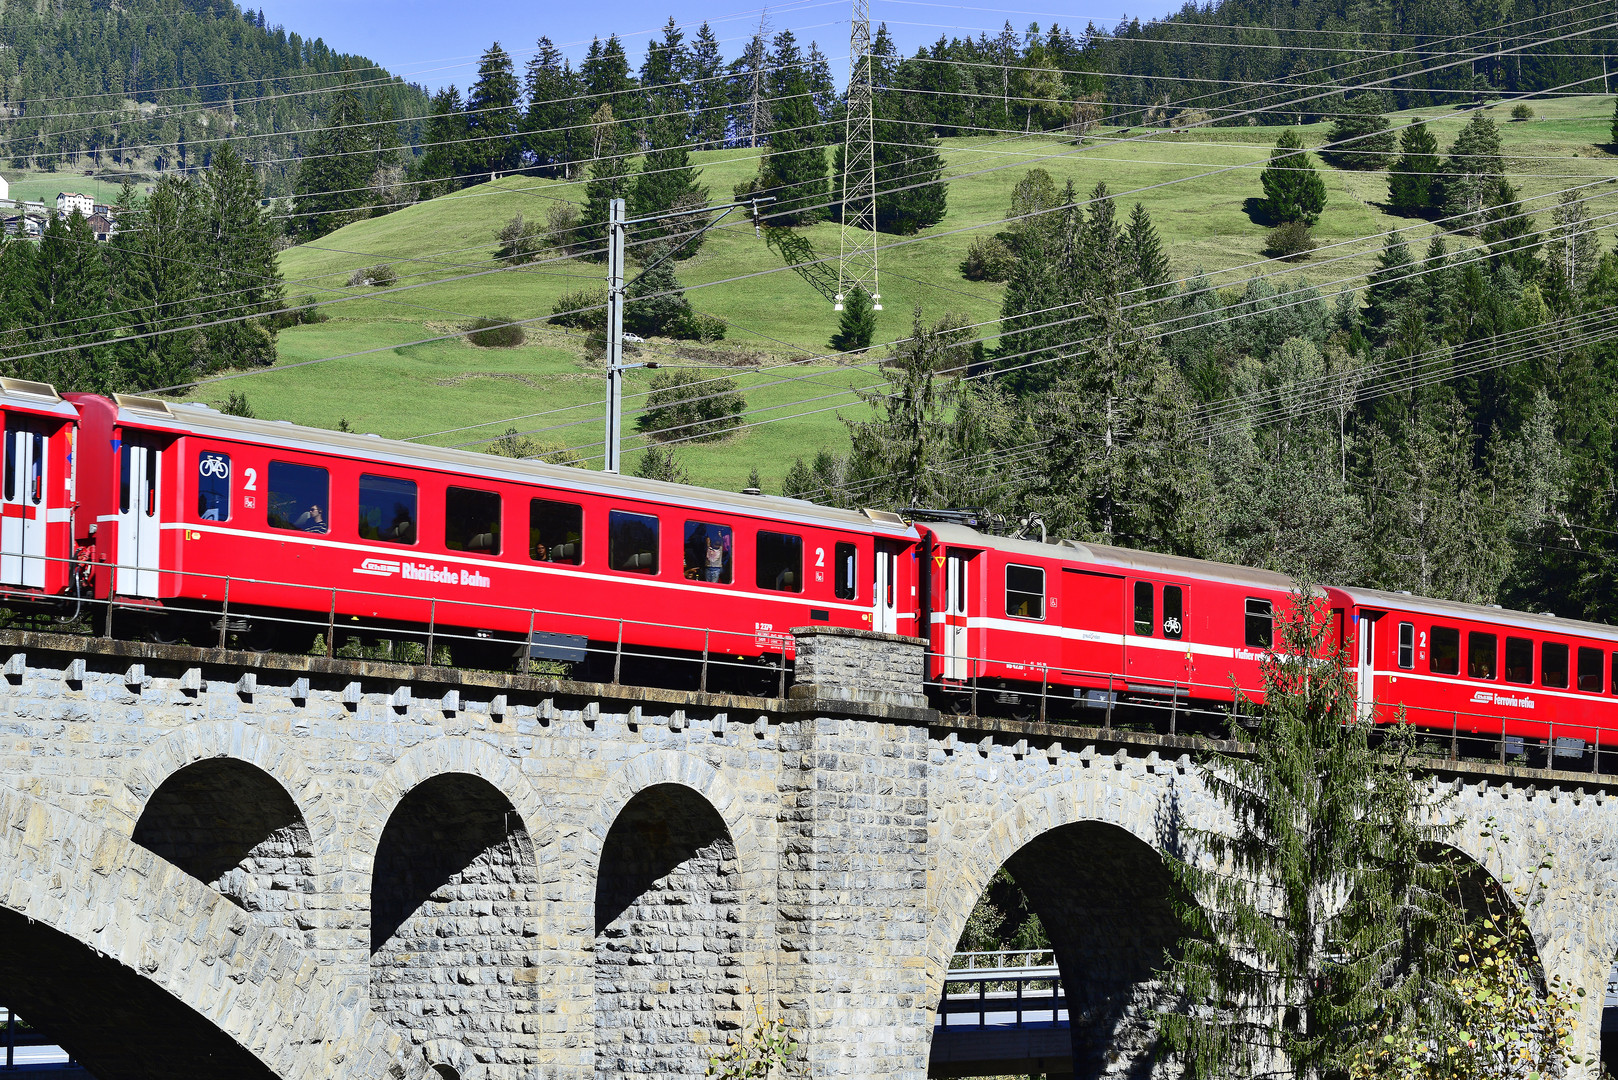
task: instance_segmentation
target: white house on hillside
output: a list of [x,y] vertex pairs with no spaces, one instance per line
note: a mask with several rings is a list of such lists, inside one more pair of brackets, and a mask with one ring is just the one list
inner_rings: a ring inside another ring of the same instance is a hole
[[92,196],[78,193],[62,192],[56,197],[56,210],[63,215],[69,215],[76,209],[87,219],[94,211],[95,203]]
[[9,199],[9,185],[3,176],[0,176],[0,200],[4,200]]

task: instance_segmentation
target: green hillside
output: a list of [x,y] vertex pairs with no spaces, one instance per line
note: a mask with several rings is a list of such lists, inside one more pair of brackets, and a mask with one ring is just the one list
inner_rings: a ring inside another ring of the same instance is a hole
[[[558,295],[601,281],[603,266],[570,258],[495,273],[495,233],[515,214],[541,218],[557,198],[582,202],[584,185],[513,176],[350,226],[282,254],[288,297],[359,298],[329,307],[330,321],[283,330],[278,350],[283,363],[347,357],[207,386],[203,398],[218,403],[230,390],[244,390],[258,415],[332,427],[345,419],[354,429],[455,445],[491,438],[514,426],[550,446],[581,448],[599,441],[604,380],[576,335],[535,323],[528,344],[511,350],[481,349],[457,338],[413,347],[403,343],[452,332],[479,315],[531,320],[548,314]],[[1360,281],[1373,265],[1382,232],[1415,224],[1386,214],[1384,175],[1323,169],[1330,200],[1315,234],[1323,246],[1370,236],[1295,266],[1263,261],[1264,229],[1250,220],[1243,203],[1259,195],[1258,173],[1277,134],[1274,128],[1213,128],[1122,143],[1109,131],[1081,148],[1057,137],[946,140],[950,213],[940,225],[917,238],[884,237],[879,340],[904,335],[916,304],[929,320],[952,310],[984,322],[998,314],[1000,286],[964,281],[956,268],[972,239],[1005,213],[1011,187],[1033,165],[1086,192],[1103,180],[1126,210],[1137,199],[1151,212],[1179,277],[1204,271],[1221,284],[1239,286],[1251,273],[1279,274],[1332,292]],[[680,278],[696,308],[731,321],[729,339],[712,349],[652,342],[641,359],[728,369],[747,396],[750,427],[721,443],[682,446],[679,454],[697,482],[736,489],[756,465],[770,487],[778,484],[794,456],[847,444],[837,416],[865,414],[850,388],[877,383],[875,362],[803,363],[826,349],[836,318],[822,297],[780,263],[738,211],[726,219],[697,257],[680,265]],[[1535,119],[1507,122],[1509,106],[1496,108],[1511,175],[1527,200],[1590,179],[1618,177],[1618,160],[1607,154],[1612,98],[1588,97],[1534,103]],[[730,150],[694,154],[715,202],[757,168],[754,151]],[[355,268],[388,262],[410,288],[380,296],[346,284]],[[1447,147],[1468,116],[1429,109],[1398,116],[1431,115],[1439,143]],[[806,232],[822,254],[837,253],[837,226],[823,223]],[[1588,209],[1597,222],[1613,210],[1618,186],[1595,195]],[[1526,203],[1547,226],[1554,199]],[[1306,144],[1324,141],[1326,125],[1304,129]],[[651,376],[634,371],[627,394],[643,389]],[[1417,251],[1430,225],[1409,234]]]

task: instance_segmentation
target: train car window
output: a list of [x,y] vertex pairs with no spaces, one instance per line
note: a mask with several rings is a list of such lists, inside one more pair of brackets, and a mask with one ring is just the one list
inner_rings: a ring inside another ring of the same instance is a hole
[[362,539],[403,544],[415,544],[417,539],[418,499],[417,485],[411,481],[400,478],[362,473],[359,481],[358,492],[359,513],[358,532]]
[[533,560],[577,565],[582,562],[582,509],[579,505],[533,498],[530,504],[530,556]]
[[654,575],[658,572],[658,554],[659,520],[654,516],[615,510],[609,512],[609,567],[614,570]]
[[1534,647],[1531,639],[1516,637],[1507,637],[1505,649],[1505,679],[1510,682],[1528,684],[1533,683],[1533,655]]
[[1183,592],[1180,586],[1165,586],[1163,590],[1162,617],[1163,638],[1174,640],[1180,639],[1183,634]]
[[450,486],[446,491],[445,506],[445,545],[448,550],[473,552],[497,556],[501,549],[501,499],[498,493]]
[[1429,655],[1429,670],[1435,674],[1454,675],[1459,674],[1460,643],[1460,631],[1455,628],[1434,625],[1431,629],[1431,649]]
[[1151,582],[1136,582],[1134,586],[1134,633],[1141,636],[1149,636],[1153,635],[1155,620],[1154,587]]
[[[126,443],[118,455],[120,464],[119,499],[119,513],[129,512],[131,501],[131,457],[134,447]],[[11,458],[11,439],[6,439],[5,485],[5,500],[15,501],[14,463]]]
[[1415,632],[1413,623],[1404,622],[1399,624],[1397,664],[1401,669],[1410,670],[1414,668],[1415,652]]
[[1611,693],[1618,696],[1618,652],[1612,653],[1612,663],[1609,668],[1610,676],[1610,684],[1609,688]]
[[1479,679],[1494,679],[1496,675],[1498,640],[1496,635],[1473,631],[1468,633],[1468,677]]
[[1541,684],[1548,687],[1565,688],[1568,684],[1568,671],[1569,649],[1566,644],[1551,642],[1542,642],[1540,658],[1541,666]]
[[1008,564],[1006,568],[1006,614],[1012,617],[1034,619],[1044,619],[1045,581],[1045,572],[1042,568]]
[[837,599],[852,600],[857,597],[857,548],[853,543],[837,542],[834,549],[834,594]]
[[1577,652],[1577,687],[1580,691],[1598,693],[1602,690],[1604,672],[1603,653],[1597,648],[1580,647]]
[[267,524],[273,528],[326,534],[329,530],[329,473],[324,468],[271,460],[268,470],[268,497]]
[[726,584],[733,583],[733,542],[732,529],[727,526],[697,521],[686,521],[684,532],[684,575],[686,579]]
[[1246,598],[1244,610],[1245,618],[1245,642],[1248,646],[1269,648],[1273,641],[1273,606],[1271,601],[1257,598]]
[[198,503],[197,507],[198,521],[228,521],[231,515],[231,459],[228,455],[213,451],[201,451],[198,456],[197,479]]
[[797,535],[760,531],[756,540],[756,583],[759,588],[780,591],[799,592],[803,591],[802,556],[802,538]]

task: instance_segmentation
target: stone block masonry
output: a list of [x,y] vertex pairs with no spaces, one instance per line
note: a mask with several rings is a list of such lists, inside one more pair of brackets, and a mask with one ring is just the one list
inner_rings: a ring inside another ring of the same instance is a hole
[[[0,631],[0,940],[0,994],[108,1079],[152,1076],[520,1078],[692,1077],[755,1015],[787,1018],[804,1043],[791,1072],[803,1080],[923,1080],[944,973],[973,905],[1002,866],[1018,877],[1052,936],[1063,975],[1083,1009],[1072,1035],[1075,1076],[1152,1075],[1152,962],[1170,933],[1160,853],[1182,828],[1222,822],[1182,739],[1048,724],[950,720],[919,706],[921,646],[912,640],[810,629],[799,637],[798,696],[785,700],[682,693],[400,665],[244,654]],[[1546,969],[1587,988],[1581,1050],[1593,1050],[1605,976],[1618,949],[1618,803],[1602,778],[1433,763],[1455,845],[1496,875],[1519,874],[1554,850],[1542,903],[1526,913]]]

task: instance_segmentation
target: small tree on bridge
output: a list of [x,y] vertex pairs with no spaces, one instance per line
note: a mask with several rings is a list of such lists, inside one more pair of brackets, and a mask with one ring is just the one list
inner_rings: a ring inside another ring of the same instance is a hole
[[1222,830],[1184,829],[1169,864],[1181,888],[1181,943],[1164,977],[1179,997],[1179,1008],[1158,1015],[1165,1046],[1196,1077],[1287,1075],[1312,1079],[1345,1073],[1358,1048],[1380,1033],[1380,1016],[1418,1014],[1441,1003],[1439,972],[1431,967],[1455,932],[1442,901],[1447,875],[1424,856],[1439,836],[1421,821],[1424,791],[1406,762],[1413,745],[1408,728],[1397,724],[1374,746],[1372,724],[1356,721],[1356,695],[1349,652],[1330,639],[1329,613],[1320,599],[1306,592],[1296,595],[1263,673],[1264,701],[1246,710],[1256,726],[1248,755],[1213,754],[1201,769],[1208,788],[1227,809],[1233,826]]

